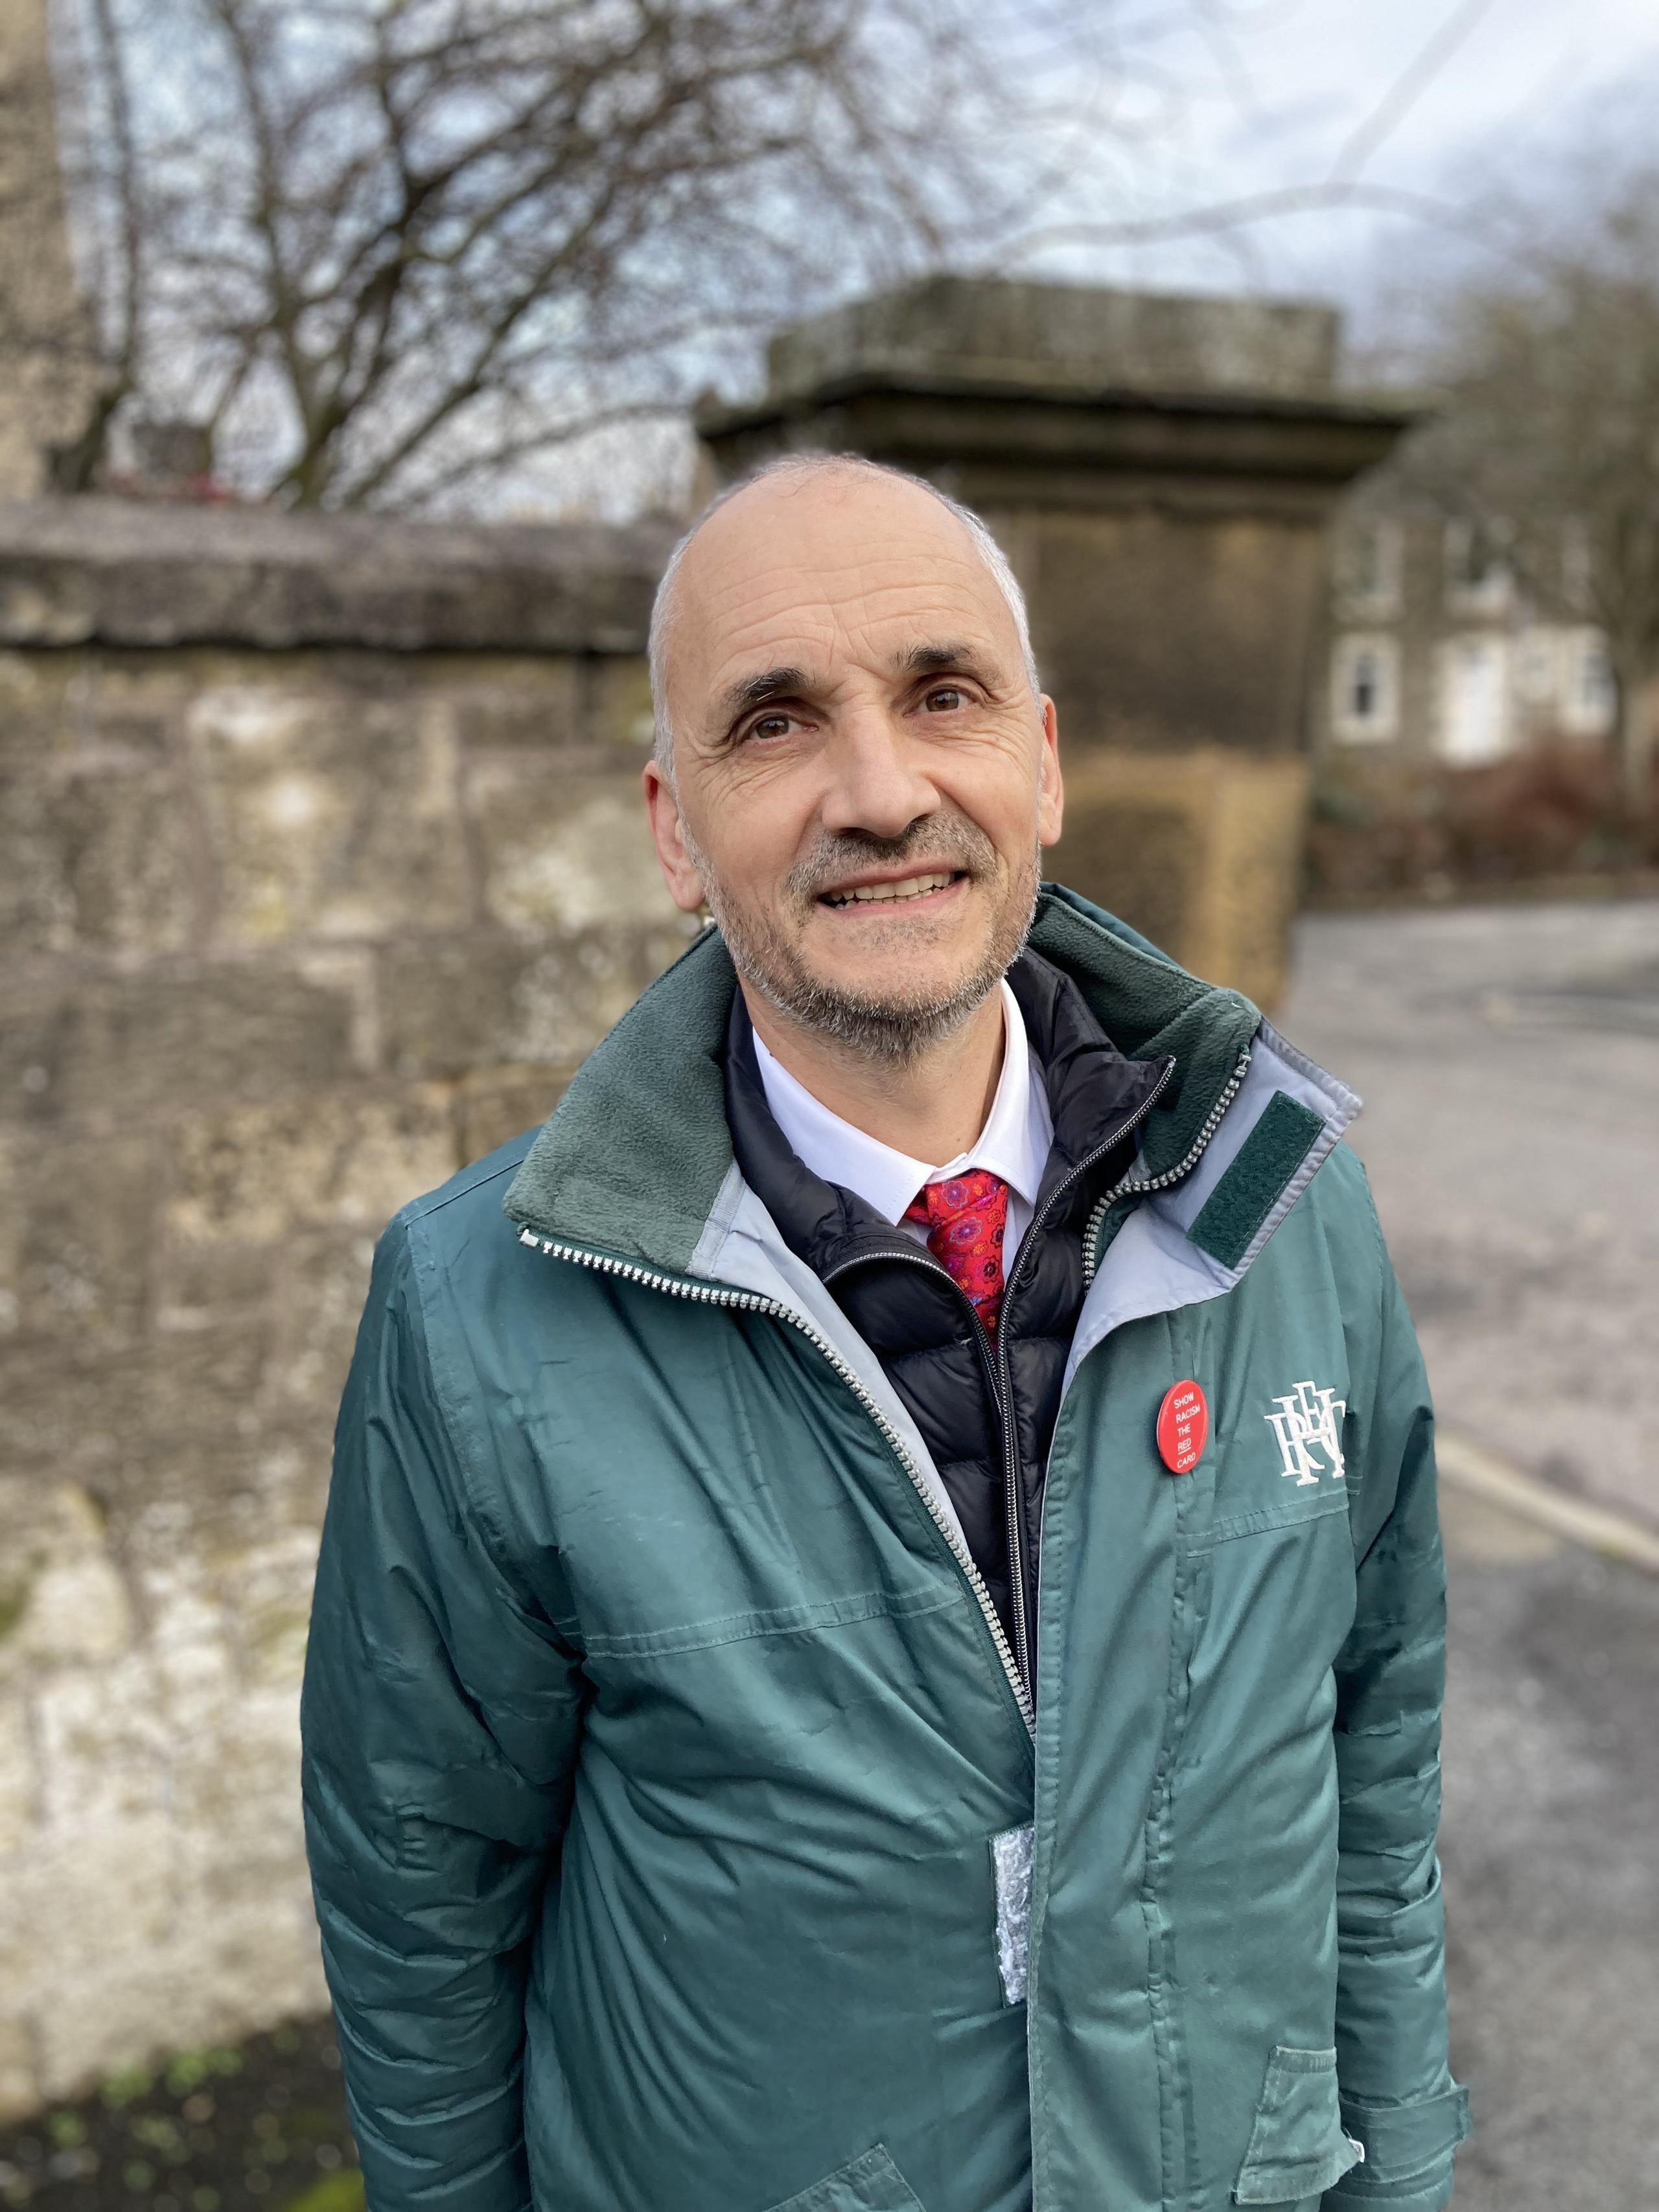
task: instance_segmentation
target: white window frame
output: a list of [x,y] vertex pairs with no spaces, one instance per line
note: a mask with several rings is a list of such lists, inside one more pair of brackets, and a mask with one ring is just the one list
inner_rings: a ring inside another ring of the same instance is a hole
[[[1606,635],[1593,625],[1582,625],[1564,633],[1559,708],[1560,727],[1571,738],[1596,738],[1609,736],[1617,721],[1617,697]],[[1601,675],[1603,682],[1592,684],[1592,673]]]
[[[1384,632],[1346,632],[1337,636],[1333,647],[1330,674],[1330,727],[1334,740],[1346,745],[1389,743],[1399,736],[1401,721],[1401,660],[1399,640]],[[1370,714],[1357,714],[1352,704],[1362,660],[1371,659],[1376,703]]]

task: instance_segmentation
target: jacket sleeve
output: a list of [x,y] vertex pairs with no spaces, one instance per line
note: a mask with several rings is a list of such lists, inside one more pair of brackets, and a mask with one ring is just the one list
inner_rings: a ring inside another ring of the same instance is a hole
[[1432,1414],[1412,1321],[1377,1232],[1382,1298],[1375,1342],[1376,1394],[1362,1431],[1365,1459],[1354,1492],[1358,1595],[1354,1625],[1337,1662],[1336,1755],[1340,1790],[1337,2045],[1344,2124],[1365,2155],[1322,2200],[1328,2212],[1439,2212],[1452,2196],[1452,2151],[1468,2132],[1466,2093],[1454,2083],[1448,2065],[1443,1907],[1435,1843],[1440,1804],[1439,1741],[1444,1674],[1445,1583],[1437,1510]]
[[568,1819],[582,1705],[576,1656],[499,1563],[500,1539],[486,1542],[477,1478],[464,1461],[434,1375],[405,1229],[396,1223],[381,1241],[338,1421],[302,1695],[303,1788],[307,1847],[350,2114],[372,2212],[526,2212],[531,2203],[523,2144],[521,2081],[529,1944]]

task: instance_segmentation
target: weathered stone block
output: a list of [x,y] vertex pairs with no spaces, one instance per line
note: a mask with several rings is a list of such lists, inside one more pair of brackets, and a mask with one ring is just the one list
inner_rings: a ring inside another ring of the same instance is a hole
[[[166,1766],[170,1739],[154,1668],[147,1655],[137,1650],[119,1663],[74,1669],[40,1684],[33,1701],[40,1740],[45,1820],[40,1847],[61,1853],[83,1850],[107,1864],[123,1828],[148,1824],[152,1834],[169,1825]],[[165,1857],[152,1862],[152,1875],[144,1875],[135,1859],[130,1876],[145,1893],[170,1889]],[[151,1900],[146,1909],[154,1917],[161,1908]],[[90,1941],[90,1930],[76,1930],[79,1940]]]
[[65,698],[67,736],[79,752],[136,764],[181,750],[191,700],[211,672],[200,655],[97,652],[70,657],[77,675]]
[[[33,2039],[23,2020],[7,2017],[0,2011],[0,2122],[25,2116],[34,2109],[40,2101],[40,2091],[35,2062]],[[0,2007],[7,2002],[0,1997]]]
[[384,1065],[400,1078],[454,1076],[479,1062],[504,1057],[503,1033],[513,1024],[520,979],[534,955],[533,948],[498,931],[387,946],[380,956],[378,1000]]
[[[297,1693],[301,1680],[319,1537],[314,1526],[268,1534],[247,1551],[229,1577],[234,1605],[234,1625],[247,1678],[252,1687],[246,1702],[252,1714],[257,1701],[258,1723],[252,1731],[263,1745],[276,1740],[271,1731],[297,1729]],[[297,1751],[297,1737],[283,1735],[279,1742]]]
[[267,1379],[271,1396],[289,1405],[309,1406],[331,1413],[337,1405],[369,1279],[374,1235],[362,1230],[308,1231],[288,1240],[282,1263],[276,1338]]
[[580,743],[583,737],[583,661],[572,654],[514,662],[485,673],[463,672],[450,695],[458,732],[470,750],[530,747],[546,750]]
[[83,2091],[101,2075],[174,2051],[235,2041],[297,2015],[324,2010],[327,2003],[306,1885],[298,1880],[278,1892],[267,1884],[262,1901],[203,1914],[181,1912],[164,1946],[152,1954],[112,1948],[102,1966],[62,1975],[40,1992],[40,2083],[46,2098],[65,2098]]
[[35,1683],[57,1669],[116,1658],[131,1645],[133,1627],[126,1589],[107,1547],[103,1518],[86,1492],[68,1481],[51,1483],[0,1477],[0,1686]]
[[924,377],[945,364],[962,382],[982,381],[996,390],[1068,388],[1170,395],[1215,392],[1284,398],[1327,396],[1333,384],[1340,317],[1323,305],[945,275],[925,277],[892,293],[860,299],[793,326],[771,341],[767,360],[773,393],[811,392],[817,385],[854,376]]
[[641,990],[684,951],[698,929],[695,919],[673,912],[672,917],[648,928],[593,930],[546,945],[522,971],[514,996],[512,1021],[505,1032],[503,1057],[526,1062],[545,1060],[562,1064],[583,1058],[628,1010]]
[[53,753],[66,743],[70,718],[67,705],[74,685],[85,686],[84,669],[69,657],[0,651],[0,758],[10,772],[42,770]]
[[326,1465],[326,1436],[316,1437],[312,1423],[276,1419],[260,1400],[268,1334],[265,1327],[228,1320],[214,1328],[156,1338],[121,1352],[65,1343],[60,1356],[43,1362],[38,1346],[16,1344],[0,1358],[0,1393],[7,1414],[0,1427],[0,1474],[38,1492],[45,1474],[71,1478],[110,1521],[112,1548],[125,1559],[141,1548],[161,1557],[222,1540],[246,1547],[246,1517],[264,1511],[276,1523],[317,1506],[314,1486],[295,1492],[318,1454]]
[[655,583],[676,534],[673,525],[414,523],[380,517],[288,514],[271,507],[203,507],[83,497],[0,505],[0,644],[58,647],[89,643],[157,649],[235,637],[260,652],[331,646],[395,652],[628,652],[641,647]]
[[143,1440],[94,1477],[108,1502],[112,1534],[129,1573],[163,1572],[186,1552],[233,1603],[242,1561],[255,1541],[299,1529],[313,1536],[321,1519],[330,1465],[333,1407],[295,1412],[255,1401],[245,1407],[240,1425],[227,1433],[207,1427]]
[[456,802],[456,746],[453,715],[441,698],[380,700],[326,690],[291,690],[268,681],[216,687],[201,694],[191,709],[190,736],[220,872],[219,934],[231,945],[258,944],[307,933],[328,937],[380,936],[402,928],[461,924],[467,917],[466,859]]
[[[0,1695],[0,1860],[23,1846],[33,1826],[37,1813],[39,1784],[24,1698],[21,1694]],[[0,2111],[4,2106],[4,2071],[3,2046],[0,2045]],[[3,1614],[0,1614],[0,1634],[3,1634]],[[0,1607],[8,1601],[0,1595]]]
[[1202,751],[1172,758],[1099,751],[1067,765],[1066,830],[1055,859],[1062,879],[1132,924],[1190,970],[1237,989],[1270,1009],[1284,986],[1306,805],[1307,772],[1304,762]]
[[459,1075],[504,1062],[574,1064],[586,1054],[657,974],[684,950],[690,932],[683,916],[641,927],[626,922],[561,934],[544,945],[485,933],[428,945],[389,947],[382,957],[380,1000],[383,1049],[387,1065],[399,1075]]
[[0,1120],[46,1121],[60,1114],[129,1117],[157,1106],[192,1105],[220,1097],[292,1093],[353,1072],[357,1011],[351,992],[280,969],[229,962],[90,979],[0,987]]
[[574,1070],[555,1070],[544,1066],[512,1066],[479,1070],[459,1084],[455,1100],[459,1152],[465,1162],[475,1161],[545,1121],[556,1107]]
[[198,899],[189,809],[169,769],[132,770],[70,760],[0,778],[0,937],[23,955],[109,948],[167,952],[185,950],[198,933]]
[[469,765],[466,793],[480,852],[484,908],[490,919],[524,933],[586,928],[622,919],[645,925],[672,925],[678,915],[662,879],[648,834],[641,796],[632,777],[623,775],[573,775],[559,762],[479,760]]
[[605,745],[633,750],[641,757],[650,750],[654,738],[654,720],[647,663],[643,656],[596,657],[589,663],[587,726],[590,736]]
[[376,1234],[402,1204],[447,1178],[457,1164],[447,1096],[439,1086],[424,1083],[388,1093],[308,1095],[267,1105],[252,1103],[181,1118],[173,1134],[174,1171],[167,1213],[169,1234],[186,1243],[273,1243],[300,1231],[333,1227]]
[[143,1315],[155,1238],[156,1193],[155,1146],[147,1137],[112,1135],[103,1139],[0,1138],[0,1334],[126,1334],[139,1327]]
[[259,1313],[270,1305],[275,1284],[271,1255],[267,1244],[218,1240],[207,1243],[170,1241],[157,1236],[153,1266],[155,1328],[168,1335],[208,1328],[227,1316],[244,1317]]

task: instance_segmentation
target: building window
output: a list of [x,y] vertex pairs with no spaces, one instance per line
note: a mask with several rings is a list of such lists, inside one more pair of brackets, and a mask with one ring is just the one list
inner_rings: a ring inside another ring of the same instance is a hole
[[1516,729],[1510,695],[1510,659],[1508,641],[1501,636],[1473,635],[1449,640],[1441,651],[1438,742],[1440,755],[1451,764],[1474,766],[1496,760],[1515,748]]
[[1463,616],[1500,615],[1508,609],[1512,582],[1504,552],[1505,533],[1502,526],[1482,520],[1462,519],[1448,523],[1443,544],[1447,605],[1450,611]]
[[1389,741],[1398,734],[1400,714],[1399,651],[1397,642],[1390,637],[1349,635],[1338,638],[1334,649],[1332,669],[1332,733],[1340,743],[1353,744]]
[[1558,712],[1562,684],[1562,632],[1545,624],[1528,624],[1516,639],[1514,665],[1515,687],[1517,697],[1538,718],[1547,721]]
[[1604,635],[1592,628],[1569,632],[1565,657],[1566,672],[1560,701],[1560,718],[1563,729],[1572,737],[1599,738],[1610,734],[1617,718],[1617,687]]
[[1533,733],[1597,739],[1610,733],[1617,717],[1617,690],[1603,633],[1586,624],[1564,628],[1534,623],[1521,631],[1516,640],[1512,665],[1514,692]]
[[1338,544],[1337,586],[1342,605],[1349,612],[1371,619],[1389,619],[1399,614],[1401,598],[1402,533],[1400,522],[1389,518],[1364,517],[1349,520]]

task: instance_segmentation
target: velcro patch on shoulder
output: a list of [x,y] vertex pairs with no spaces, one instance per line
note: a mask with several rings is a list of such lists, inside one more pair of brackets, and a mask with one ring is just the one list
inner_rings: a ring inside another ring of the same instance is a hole
[[1188,1231],[1189,1240],[1231,1270],[1237,1266],[1324,1127],[1322,1116],[1281,1090],[1276,1091]]

